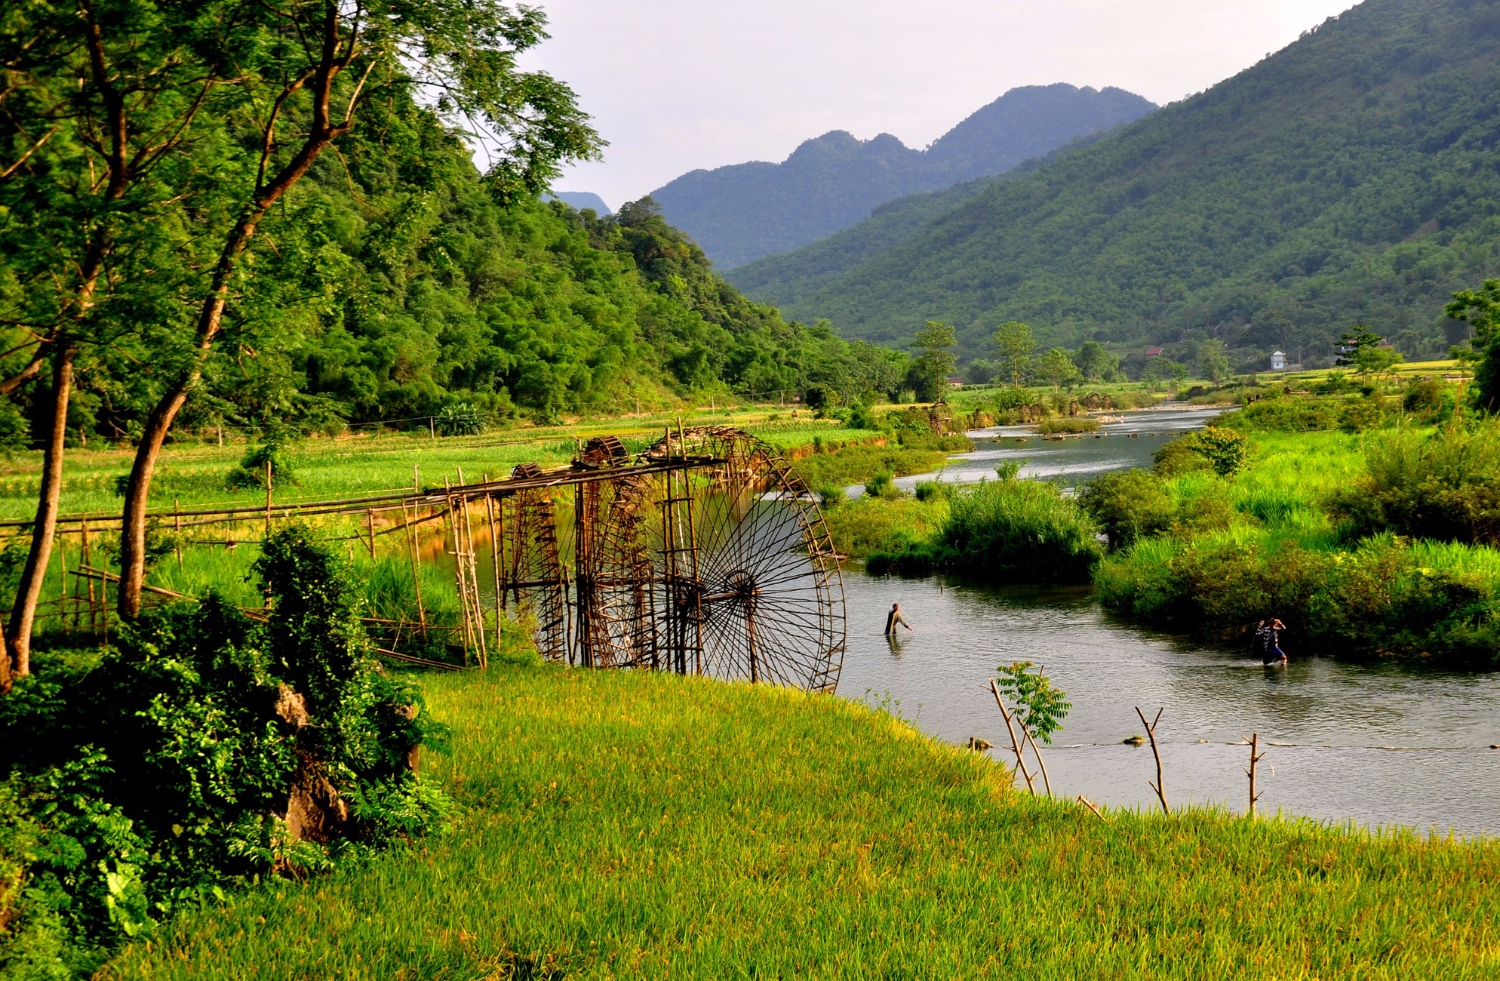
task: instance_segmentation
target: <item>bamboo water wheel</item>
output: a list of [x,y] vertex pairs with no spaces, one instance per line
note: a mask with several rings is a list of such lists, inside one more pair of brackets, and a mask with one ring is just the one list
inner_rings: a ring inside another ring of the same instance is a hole
[[[775,449],[737,429],[705,428],[670,433],[631,460],[617,440],[605,447],[595,440],[583,449],[570,474],[548,473],[572,491],[573,539],[558,549],[558,508],[542,504],[557,490],[527,489],[512,495],[515,554],[508,588],[524,609],[547,611],[536,616],[536,640],[545,657],[586,666],[649,669],[833,692],[841,668],[845,634],[844,593],[835,551],[814,494]],[[544,472],[518,470],[515,477],[540,478]],[[554,569],[548,555],[560,556]]]

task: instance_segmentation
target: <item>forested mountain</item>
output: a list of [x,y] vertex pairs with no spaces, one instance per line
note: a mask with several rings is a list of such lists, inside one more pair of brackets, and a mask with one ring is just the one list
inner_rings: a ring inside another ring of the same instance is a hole
[[1012,180],[996,183],[850,268],[835,269],[826,242],[777,259],[776,270],[738,279],[754,294],[786,303],[787,316],[830,316],[848,335],[887,341],[904,339],[929,317],[956,322],[965,354],[982,357],[997,322],[1027,320],[1049,344],[1091,338],[1149,345],[1211,334],[1247,351],[1279,347],[1326,355],[1338,333],[1354,322],[1368,322],[1410,356],[1443,352],[1463,325],[1444,320],[1441,307],[1454,291],[1500,271],[1500,5],[1494,0],[1368,0],[1257,65],[1216,86]]
[[863,220],[874,207],[898,197],[940,189],[1009,170],[1028,159],[1041,156],[1070,141],[1137,119],[1156,108],[1148,100],[1116,88],[1095,89],[1058,84],[1015,88],[965,119],[924,151],[909,148],[887,133],[864,142],[841,130],[804,142],[783,163],[754,162],[688,173],[651,193],[669,220],[695,239],[719,268],[730,269],[766,255],[791,250]]
[[[841,339],[825,328],[787,324],[773,307],[747,300],[713,272],[701,250],[662,219],[649,199],[624,206],[615,217],[587,217],[564,202],[499,194],[475,169],[466,143],[413,105],[402,123],[368,140],[346,137],[339,156],[325,156],[263,224],[252,249],[253,272],[240,277],[223,334],[181,416],[181,428],[287,425],[309,429],[464,411],[499,421],[519,414],[545,419],[574,409],[627,410],[698,391],[802,392],[815,384],[851,398],[901,387],[907,355]],[[154,308],[121,298],[98,310],[108,341],[82,348],[68,423],[69,441],[134,439],[174,356],[172,297],[197,271],[169,266],[155,270],[166,283]],[[47,379],[41,375],[0,400],[0,438],[24,445],[43,441]],[[26,295],[26,271],[0,257],[0,304],[18,310]],[[11,350],[4,367],[16,371],[29,352]],[[25,235],[13,208],[7,235]]]

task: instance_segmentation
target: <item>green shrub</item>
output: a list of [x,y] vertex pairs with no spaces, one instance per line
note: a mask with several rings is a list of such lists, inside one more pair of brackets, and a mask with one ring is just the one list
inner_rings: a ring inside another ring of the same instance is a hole
[[960,571],[993,579],[1084,581],[1103,552],[1097,524],[1054,485],[1034,481],[1004,480],[984,483],[955,496],[936,543],[943,563]]
[[445,405],[439,412],[434,421],[436,431],[443,436],[467,436],[483,434],[488,426],[487,413],[480,407],[470,402],[459,402]]
[[252,447],[246,451],[237,467],[231,470],[226,479],[226,487],[233,490],[242,489],[264,489],[266,485],[266,470],[269,463],[273,487],[300,486],[292,463],[289,443],[284,439],[271,437],[261,444]]
[[1343,417],[1340,410],[1342,402],[1326,399],[1278,398],[1252,402],[1241,409],[1221,416],[1215,424],[1224,427],[1230,427],[1241,432],[1296,432],[1339,429]]
[[900,493],[893,485],[893,475],[887,470],[876,474],[865,483],[865,493],[875,497],[888,497]]
[[1159,477],[1168,478],[1195,471],[1208,469],[1208,462],[1195,448],[1193,444],[1180,437],[1169,441],[1153,452],[1153,470]]
[[1490,420],[1471,430],[1462,428],[1443,429],[1425,438],[1406,428],[1368,445],[1366,452],[1367,476],[1356,484],[1334,495],[1327,504],[1332,517],[1343,522],[1346,536],[1355,539],[1388,531],[1412,537],[1500,546],[1500,420]]
[[[255,567],[273,606],[267,623],[254,622],[217,597],[165,607],[126,627],[97,667],[77,679],[35,678],[0,703],[0,740],[17,749],[5,759],[9,777],[24,786],[45,844],[31,870],[60,896],[69,929],[84,946],[142,933],[175,907],[272,871],[318,871],[349,850],[410,837],[439,823],[447,807],[442,797],[415,780],[410,753],[441,731],[426,719],[416,689],[378,670],[359,621],[351,582],[337,558],[295,526],[270,536]],[[299,786],[308,792],[298,809],[301,836],[293,835],[293,799]]]
[[1084,487],[1078,495],[1078,503],[1099,525],[1108,537],[1111,549],[1127,548],[1142,537],[1161,533],[1170,529],[1177,515],[1177,505],[1156,475],[1139,469],[1105,474]]
[[954,483],[936,480],[919,482],[914,486],[914,495],[918,501],[925,502],[940,500],[947,500],[952,498],[957,487]]

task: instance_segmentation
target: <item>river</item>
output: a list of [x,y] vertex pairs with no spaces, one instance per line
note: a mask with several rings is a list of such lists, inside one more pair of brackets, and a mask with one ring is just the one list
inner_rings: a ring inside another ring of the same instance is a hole
[[[1221,648],[1130,626],[1111,618],[1084,588],[990,587],[937,577],[922,579],[876,578],[850,567],[845,573],[850,633],[838,692],[845,697],[885,700],[924,731],[955,744],[977,735],[993,743],[996,759],[1011,759],[1005,727],[986,685],[997,665],[1025,659],[1040,664],[1073,704],[1053,747],[1043,747],[1055,792],[1115,805],[1158,806],[1146,782],[1156,776],[1150,749],[1122,744],[1124,738],[1145,732],[1134,710],[1162,711],[1159,733],[1169,803],[1221,805],[1238,812],[1246,809],[1248,748],[1240,739],[1258,732],[1266,753],[1258,769],[1259,809],[1369,826],[1397,825],[1464,835],[1500,833],[1500,751],[1488,748],[1500,740],[1500,676],[1444,673],[1393,665],[1358,665],[1322,657],[1297,645],[1295,623],[1287,638],[1290,666],[1267,669],[1247,651]],[[955,458],[941,474],[901,479],[908,488],[921,479],[978,481],[1004,459],[1024,460],[1022,475],[1060,479],[1071,485],[1104,471],[1146,465],[1166,436],[1201,425],[1212,410],[1128,413],[1126,422],[1107,427],[1101,438],[1018,442],[1019,428],[976,432],[976,451]],[[915,629],[892,642],[881,635],[885,613],[897,601]]]

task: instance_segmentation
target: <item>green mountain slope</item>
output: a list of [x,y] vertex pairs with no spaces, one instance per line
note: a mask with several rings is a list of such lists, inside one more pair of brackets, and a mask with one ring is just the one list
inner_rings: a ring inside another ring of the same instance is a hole
[[1156,108],[1148,100],[1113,87],[1100,91],[1060,84],[1016,88],[969,116],[926,150],[910,149],[888,133],[863,142],[840,130],[804,142],[782,163],[753,162],[690,172],[651,192],[669,220],[693,237],[719,267],[732,268],[769,254],[788,251],[863,220],[874,207],[901,196],[935,190],[1005,171],[1070,141],[1137,119]]
[[[725,278],[741,289],[753,293],[761,301],[780,306],[794,305],[804,298],[814,294],[857,266],[890,250],[928,224],[981,194],[989,186],[1035,171],[1044,161],[1035,157],[1006,172],[969,181],[942,190],[900,197],[873,208],[868,219],[792,252],[767,256],[724,273]],[[1095,141],[1098,137],[1089,135],[1054,151],[1045,158],[1049,160]]]
[[737,277],[753,294],[783,297],[789,317],[829,317],[851,336],[899,341],[930,317],[956,322],[966,354],[981,355],[995,323],[1015,318],[1031,322],[1045,342],[1073,342],[1090,336],[1135,344],[1214,334],[1241,348],[1306,347],[1310,356],[1328,353],[1332,339],[1353,321],[1368,321],[1412,356],[1447,348],[1442,303],[1453,290],[1500,271],[1500,6],[1494,0],[1368,0],[1247,71],[1016,179],[995,184],[843,274],[829,277],[826,253],[815,246],[783,259],[775,288]]

